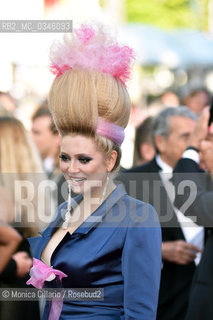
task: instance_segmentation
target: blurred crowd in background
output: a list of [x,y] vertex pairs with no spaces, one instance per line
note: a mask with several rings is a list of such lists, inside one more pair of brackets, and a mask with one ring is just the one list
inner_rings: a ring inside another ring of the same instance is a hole
[[[148,7],[145,1],[133,0],[78,0],[38,0],[22,1],[18,3],[12,0],[6,1],[0,1],[0,19],[52,19],[73,21],[73,28],[78,23],[93,19],[107,24],[117,31],[119,40],[133,47],[135,54],[135,60],[133,76],[128,86],[132,101],[132,117],[126,133],[126,139],[123,149],[122,167],[130,168],[134,163],[133,147],[134,139],[134,130],[146,117],[155,114],[163,104],[173,106],[186,103],[193,108],[199,108],[195,105],[199,99],[201,104],[208,104],[209,97],[213,92],[213,67],[212,0],[204,1],[180,1],[167,0],[160,3],[155,0],[151,0]],[[50,46],[54,40],[62,37],[63,33],[44,32],[39,33],[25,32],[21,33],[7,32],[0,32],[1,47],[0,58],[0,91],[9,93],[1,97],[2,103],[24,123],[25,128],[29,131],[31,127],[31,117],[37,106],[47,99],[48,91],[53,78],[49,71],[49,63],[48,56]]]
[[[53,78],[48,69],[48,49],[53,39],[58,38],[60,34],[8,34],[0,33],[1,50],[0,56],[0,180],[1,214],[0,218],[3,222],[1,232],[5,231],[5,223],[15,226],[18,232],[11,235],[9,239],[15,238],[16,243],[8,252],[8,257],[1,269],[1,287],[26,287],[25,283],[32,263],[31,255],[26,238],[37,234],[50,220],[50,210],[52,214],[57,205],[67,199],[67,186],[59,167],[60,139],[48,108],[48,91]],[[183,33],[172,30],[166,30],[136,21],[128,22],[123,19],[124,13],[125,1],[99,1],[91,0],[83,1],[55,0],[10,2],[0,1],[0,19],[12,19],[11,6],[16,14],[16,19],[72,19],[74,27],[76,21],[80,22],[86,19],[97,19],[114,26],[118,29],[119,36],[135,49],[136,57],[133,76],[128,88],[132,99],[132,107],[130,121],[125,133],[125,139],[121,164],[123,170],[148,163],[153,160],[156,154],[156,146],[153,139],[153,119],[168,108],[176,110],[181,106],[185,106],[198,117],[206,107],[211,105],[213,90],[213,34],[210,26],[204,30],[184,29]],[[18,196],[14,198],[14,179],[21,181],[30,181],[35,186],[44,180],[52,181],[52,187],[45,192],[45,206],[39,206],[38,195],[34,196],[32,212],[27,211],[22,208]],[[39,319],[39,308],[37,302],[24,302],[18,303],[14,302],[1,302],[0,313],[0,319],[9,320]],[[195,257],[186,262],[191,265],[188,272],[192,275],[187,283],[187,291],[191,282],[195,267],[190,264]],[[177,264],[181,264],[170,257],[165,255],[165,260]],[[38,218],[37,212],[44,216],[48,216],[48,220]],[[174,241],[185,240],[182,233]],[[166,318],[164,314],[161,319],[184,319],[182,318]],[[14,207],[16,207],[16,220],[14,222]],[[209,8],[209,20],[213,12]],[[180,302],[185,306],[185,297]],[[139,1],[142,8],[144,1]],[[20,216],[20,221],[17,217],[17,211]],[[181,149],[179,157],[185,149]],[[191,116],[180,115],[186,118]],[[2,240],[0,236],[0,246]]]

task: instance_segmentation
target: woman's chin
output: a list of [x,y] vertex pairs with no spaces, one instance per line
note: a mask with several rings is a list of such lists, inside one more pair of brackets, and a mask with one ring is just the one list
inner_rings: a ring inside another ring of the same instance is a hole
[[79,186],[76,186],[71,184],[71,188],[74,193],[77,194],[82,194],[83,192],[83,188]]

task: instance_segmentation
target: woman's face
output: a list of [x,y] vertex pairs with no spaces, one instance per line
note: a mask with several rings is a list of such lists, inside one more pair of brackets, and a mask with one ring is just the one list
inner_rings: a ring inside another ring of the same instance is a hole
[[[78,193],[87,194],[91,191],[91,195],[100,196],[104,187],[108,170],[110,172],[109,162],[106,158],[102,152],[98,151],[93,139],[82,135],[67,135],[62,138],[61,145],[60,166],[63,173],[66,179],[70,184],[73,192]],[[93,186],[97,184],[100,186]]]

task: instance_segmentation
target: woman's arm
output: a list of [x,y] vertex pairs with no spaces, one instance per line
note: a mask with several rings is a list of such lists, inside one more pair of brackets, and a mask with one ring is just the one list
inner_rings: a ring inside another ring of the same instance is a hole
[[3,222],[0,222],[0,257],[1,255],[0,264],[0,273],[2,272],[7,264],[11,258],[12,254],[14,253],[22,239],[22,238],[17,231],[7,224]]
[[[122,256],[122,270],[124,278],[124,306],[125,320],[152,320],[156,319],[161,270],[161,229],[159,224],[157,215],[152,206],[142,203],[136,211],[137,217],[133,215],[127,233]],[[142,210],[142,215],[137,213]]]

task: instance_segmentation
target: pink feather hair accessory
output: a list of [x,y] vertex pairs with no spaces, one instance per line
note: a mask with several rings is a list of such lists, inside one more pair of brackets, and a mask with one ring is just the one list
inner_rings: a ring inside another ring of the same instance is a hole
[[58,77],[66,71],[72,69],[76,69],[80,68],[85,69],[91,69],[100,71],[109,74],[118,79],[125,85],[130,76],[131,64],[134,59],[134,54],[132,49],[127,46],[119,46],[117,42],[103,25],[98,25],[96,24],[92,26],[83,24],[78,29],[74,29],[73,33],[69,34],[65,34],[63,43],[54,43],[50,52],[50,59],[51,63],[50,68],[51,72]]

